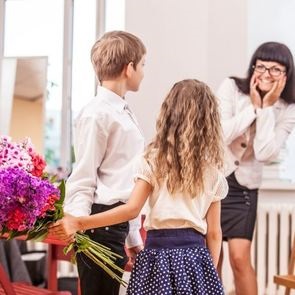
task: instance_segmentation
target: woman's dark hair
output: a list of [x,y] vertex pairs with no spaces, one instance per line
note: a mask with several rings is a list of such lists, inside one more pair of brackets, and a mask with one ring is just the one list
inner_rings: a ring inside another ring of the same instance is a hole
[[282,99],[289,104],[291,103],[295,103],[295,87],[294,64],[293,57],[291,52],[287,46],[281,43],[275,42],[267,42],[260,45],[256,50],[251,58],[246,78],[231,77],[235,82],[237,86],[241,92],[248,95],[250,92],[250,81],[254,70],[253,67],[258,59],[264,61],[269,61],[276,62],[286,67],[286,74],[287,78],[285,87],[281,95]]

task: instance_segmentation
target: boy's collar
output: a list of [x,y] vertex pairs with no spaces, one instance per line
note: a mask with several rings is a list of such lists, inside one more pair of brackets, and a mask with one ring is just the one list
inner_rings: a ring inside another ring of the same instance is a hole
[[109,104],[116,109],[121,112],[128,106],[127,102],[121,97],[112,91],[104,87],[100,86],[98,86],[97,89],[97,97],[104,100],[105,101]]

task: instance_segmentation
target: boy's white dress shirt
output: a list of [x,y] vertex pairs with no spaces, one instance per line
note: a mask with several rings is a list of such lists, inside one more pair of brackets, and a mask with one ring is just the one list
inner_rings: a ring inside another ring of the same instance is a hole
[[[80,112],[75,121],[74,128],[74,146],[76,161],[76,165],[67,182],[67,188],[65,202],[65,211],[76,216],[89,215],[93,203],[109,205],[119,202],[126,202],[130,196],[134,183],[133,179],[134,171],[134,158],[144,150],[144,139],[140,129],[134,116],[130,111],[125,100],[113,92],[103,87],[98,86],[97,96],[88,103]],[[142,243],[138,230],[141,222],[137,219],[130,223],[130,231],[127,240],[128,247],[136,246]]]
[[240,92],[233,79],[227,78],[223,82],[217,92],[217,97],[219,100],[222,119],[222,124],[225,140],[227,146],[226,155],[226,176],[230,175],[234,170],[237,179],[240,184],[252,189],[259,188],[262,180],[262,172],[263,164],[272,160],[277,157],[281,148],[292,131],[295,125],[295,104],[287,104],[281,98],[272,106],[255,110],[251,102],[250,96]]

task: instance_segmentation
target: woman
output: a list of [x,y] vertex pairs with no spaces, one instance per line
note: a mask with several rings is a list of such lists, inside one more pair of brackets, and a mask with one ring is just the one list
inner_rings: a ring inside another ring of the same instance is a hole
[[[255,273],[251,263],[250,250],[256,218],[258,188],[261,184],[263,164],[276,158],[282,146],[295,126],[295,97],[294,64],[292,54],[286,45],[275,42],[267,42],[258,47],[251,59],[246,78],[231,77],[226,79],[219,88],[217,95],[220,101],[223,128],[227,149],[226,174],[229,185],[228,197],[221,201],[221,223],[223,234],[223,240],[228,241],[230,263],[233,271],[236,291],[236,295],[257,295],[257,283]],[[219,262],[219,270],[221,269],[222,258]]]

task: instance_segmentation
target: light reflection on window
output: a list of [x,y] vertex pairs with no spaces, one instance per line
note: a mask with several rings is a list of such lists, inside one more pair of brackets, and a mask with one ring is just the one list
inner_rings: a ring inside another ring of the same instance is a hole
[[91,48],[95,40],[95,36],[96,30],[95,26],[96,0],[87,0],[87,5],[85,5],[85,0],[75,0],[74,5],[74,25],[73,48],[73,59],[72,92],[72,112],[73,110],[72,118],[74,119],[77,113],[89,100],[93,98],[95,91],[95,78],[93,69],[90,58],[90,54]]
[[[23,1],[7,0],[5,8],[5,33],[4,56],[48,56],[47,91],[45,133],[45,149],[44,153],[49,166],[56,169],[60,164],[61,115],[62,101],[63,30],[63,17],[64,1],[60,0],[29,0]],[[96,0],[87,0],[87,6],[85,0],[74,0],[73,57],[72,90],[72,118],[75,118],[77,113],[93,96],[95,92],[95,78],[93,69],[90,60],[90,51],[95,39],[96,27]],[[105,30],[124,30],[125,26],[125,0],[106,0],[105,5]]]
[[60,120],[62,88],[62,55],[63,33],[63,10],[64,6],[63,1],[57,0],[37,0],[15,1],[10,0],[6,2],[4,56],[48,56],[48,70],[47,77],[48,83],[47,90],[48,94],[46,102],[46,106],[45,151],[44,151],[48,164],[54,167],[59,165],[60,157]]

